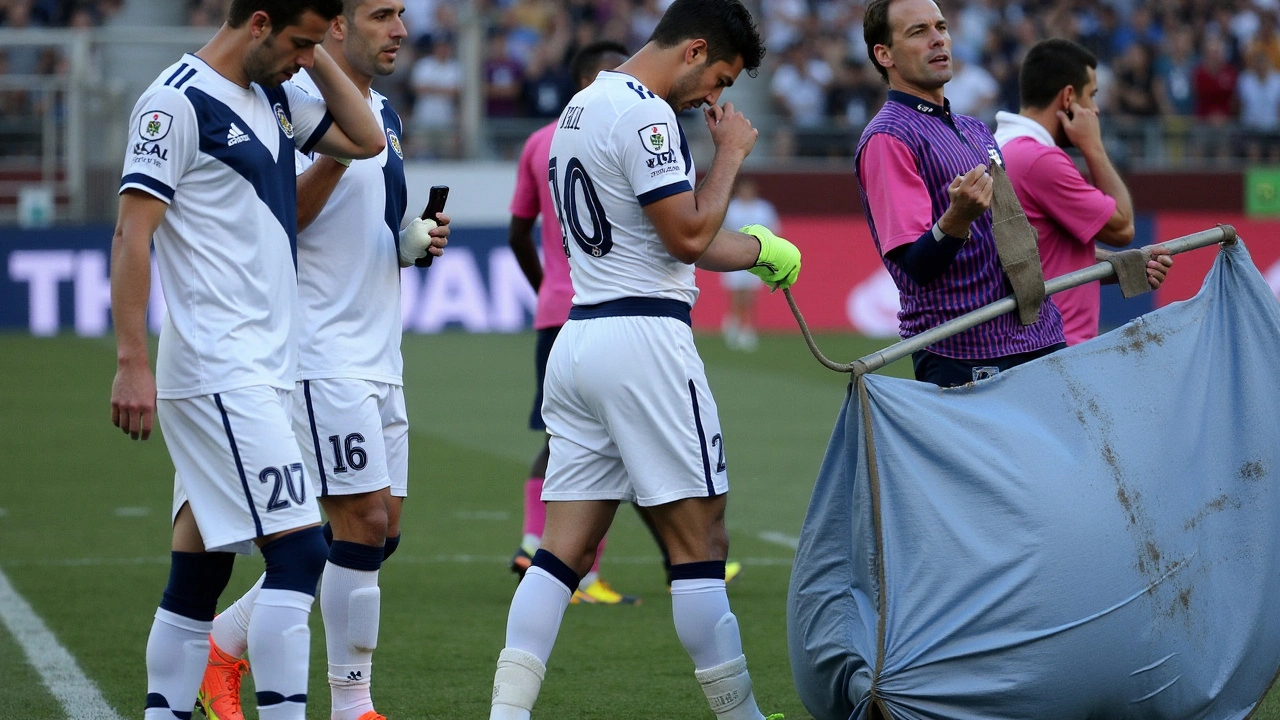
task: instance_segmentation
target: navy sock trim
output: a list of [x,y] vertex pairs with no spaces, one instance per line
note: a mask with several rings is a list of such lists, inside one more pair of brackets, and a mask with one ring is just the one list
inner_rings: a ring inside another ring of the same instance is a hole
[[149,709],[158,708],[169,708],[170,706],[166,697],[159,693],[148,693],[146,697],[146,703],[145,708]]
[[321,530],[318,526],[308,528],[287,534],[263,546],[261,550],[266,566],[266,574],[262,589],[277,589],[301,592],[314,597],[329,551],[324,542]]
[[373,546],[352,542],[335,540],[329,547],[328,561],[337,566],[360,571],[378,571],[382,562],[384,551],[382,546]]
[[384,562],[395,552],[399,545],[401,540],[401,535],[391,536],[386,538],[383,548],[383,560]]
[[331,523],[326,521],[321,529],[326,544],[331,546],[334,540],[334,538]]
[[170,575],[160,603],[162,609],[197,621],[208,622],[214,618],[218,598],[227,585],[232,573],[235,554],[223,552],[192,553],[172,551]]
[[287,697],[278,692],[270,691],[256,692],[257,706],[262,707],[277,705],[286,702],[305,704],[308,696],[304,693],[292,695]]
[[670,580],[689,580],[710,579],[725,580],[726,561],[701,561],[699,562],[684,563],[671,566],[669,573]]
[[543,549],[538,549],[534,555],[531,566],[538,567],[550,574],[568,588],[572,592],[577,590],[582,578],[562,561],[551,553]]

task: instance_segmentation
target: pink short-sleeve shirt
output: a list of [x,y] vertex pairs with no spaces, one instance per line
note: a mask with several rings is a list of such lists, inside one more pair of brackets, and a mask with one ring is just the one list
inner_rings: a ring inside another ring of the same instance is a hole
[[562,326],[567,321],[574,293],[568,261],[564,253],[562,236],[550,187],[548,171],[551,143],[556,123],[552,122],[531,135],[526,142],[519,161],[516,188],[510,207],[513,216],[529,219],[541,216],[541,227],[543,278],[539,291],[534,323],[536,329]]

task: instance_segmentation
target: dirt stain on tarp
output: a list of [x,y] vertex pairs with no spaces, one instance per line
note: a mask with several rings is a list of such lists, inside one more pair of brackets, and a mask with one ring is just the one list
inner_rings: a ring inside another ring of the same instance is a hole
[[1267,477],[1267,470],[1261,461],[1246,461],[1241,467],[1239,471],[1239,476],[1242,480],[1251,481],[1257,481]]
[[1131,352],[1136,353],[1143,353],[1147,348],[1148,344],[1162,345],[1165,339],[1164,335],[1148,328],[1140,321],[1136,321],[1123,328],[1122,335],[1126,342],[1115,347],[1123,355],[1127,355]]
[[1239,501],[1231,498],[1227,495],[1223,494],[1207,503],[1195,516],[1184,523],[1184,530],[1190,531],[1194,529],[1207,517],[1222,511],[1228,508],[1238,509],[1242,506]]

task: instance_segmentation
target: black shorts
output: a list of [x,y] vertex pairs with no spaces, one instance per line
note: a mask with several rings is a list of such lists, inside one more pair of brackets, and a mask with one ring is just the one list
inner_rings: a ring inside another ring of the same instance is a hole
[[1003,371],[1046,355],[1066,347],[1066,343],[1058,343],[1034,351],[1001,357],[985,359],[958,359],[941,356],[922,349],[912,354],[915,376],[918,381],[931,383],[943,387],[957,387],[974,381],[973,369],[977,367],[995,367]]
[[529,426],[530,430],[545,431],[546,426],[542,416],[543,388],[548,360],[552,347],[561,329],[560,325],[547,328],[537,329],[536,334],[535,366],[536,374],[536,392],[532,409],[529,418]]

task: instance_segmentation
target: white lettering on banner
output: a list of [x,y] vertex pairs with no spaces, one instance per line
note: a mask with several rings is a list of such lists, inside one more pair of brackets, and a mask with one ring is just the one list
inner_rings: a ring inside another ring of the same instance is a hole
[[489,255],[489,276],[491,301],[490,308],[491,331],[510,333],[519,331],[527,327],[526,315],[535,315],[537,306],[537,295],[521,270],[514,254],[509,248],[500,248]]
[[1273,293],[1280,299],[1280,261],[1278,261],[1266,272],[1265,277]]
[[450,323],[460,323],[467,332],[487,332],[489,328],[485,287],[472,252],[469,248],[455,248],[434,260],[431,268],[426,275],[425,285],[419,299],[412,328],[418,332],[437,333]]
[[83,251],[78,253],[74,292],[75,302],[75,332],[81,336],[100,336],[108,331],[111,303],[111,287],[107,267],[107,258],[105,253],[100,251]]
[[896,337],[899,332],[898,314],[901,308],[899,293],[891,277],[884,268],[880,267],[867,278],[851,290],[846,303],[847,316],[852,327],[862,334],[871,337]]
[[54,336],[59,330],[59,314],[58,283],[73,278],[75,259],[73,251],[33,251],[13,251],[9,257],[8,269],[10,281],[29,283],[29,331],[36,336]]

